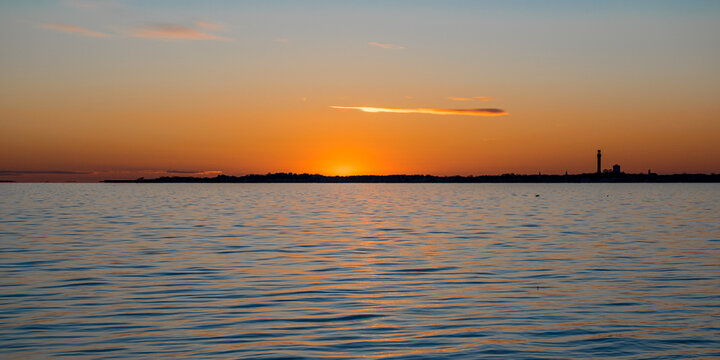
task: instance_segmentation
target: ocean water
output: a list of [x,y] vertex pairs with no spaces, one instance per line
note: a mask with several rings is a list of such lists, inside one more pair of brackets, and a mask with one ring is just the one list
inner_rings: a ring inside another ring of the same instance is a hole
[[0,184],[0,359],[50,358],[97,359],[140,358],[250,359],[478,359],[703,359],[720,358],[720,184]]

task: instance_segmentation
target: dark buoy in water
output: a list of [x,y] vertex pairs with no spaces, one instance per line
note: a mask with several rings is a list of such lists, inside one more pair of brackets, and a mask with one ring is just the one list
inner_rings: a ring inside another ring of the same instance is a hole
[[537,194],[536,193],[535,197],[539,197],[541,195]]

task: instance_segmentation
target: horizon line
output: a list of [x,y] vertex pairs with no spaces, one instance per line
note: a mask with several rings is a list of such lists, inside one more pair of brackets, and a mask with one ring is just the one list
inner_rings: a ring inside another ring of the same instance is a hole
[[192,176],[192,174],[180,175],[164,175],[152,178],[140,177],[129,178],[89,179],[76,179],[60,180],[0,179],[0,183],[87,183],[120,182],[159,182],[163,179],[176,180],[196,180],[203,181],[226,178],[233,179],[265,179],[275,180],[283,178],[294,179],[304,178],[349,180],[365,178],[382,180],[383,179],[401,178],[416,179],[420,178],[433,179],[462,179],[466,180],[479,179],[508,179],[513,178],[560,179],[564,178],[605,179],[653,178],[692,177],[719,177],[714,182],[720,181],[720,173],[713,172],[709,173],[662,173],[646,172],[635,173],[621,172],[617,173],[609,172],[599,174],[595,172],[571,173],[558,174],[554,173],[531,173],[527,174],[511,173],[470,175],[438,175],[417,173],[413,174],[404,174],[400,173],[383,175],[371,174],[341,175],[328,175],[317,173],[269,172],[264,174],[251,173],[239,175],[233,175],[220,173],[214,176]]

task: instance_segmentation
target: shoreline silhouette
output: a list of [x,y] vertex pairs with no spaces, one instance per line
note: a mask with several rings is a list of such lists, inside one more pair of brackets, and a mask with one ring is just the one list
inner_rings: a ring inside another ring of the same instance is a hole
[[150,179],[140,178],[132,180],[112,179],[102,180],[103,183],[654,183],[687,182],[697,183],[702,182],[715,183],[720,182],[720,174],[677,174],[663,175],[652,173],[631,174],[627,173],[596,173],[552,175],[537,174],[533,175],[515,174],[469,176],[399,175],[369,175],[329,176],[317,174],[297,173],[269,173],[264,175],[254,174],[240,176],[220,175],[213,177],[200,177],[166,176]]

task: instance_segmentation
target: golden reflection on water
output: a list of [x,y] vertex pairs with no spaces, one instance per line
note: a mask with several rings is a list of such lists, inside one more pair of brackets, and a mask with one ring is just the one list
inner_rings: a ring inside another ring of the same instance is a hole
[[226,358],[286,356],[297,358],[476,358],[494,356],[514,358],[710,357],[720,349],[717,318],[720,305],[720,189],[714,184],[589,184],[585,185],[487,184],[274,184],[180,185],[0,184],[0,316],[0,357],[7,358],[66,356],[75,358],[172,356],[200,358]]

